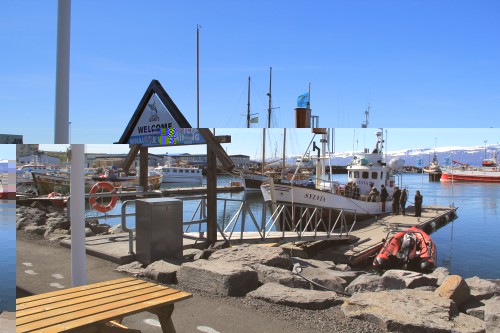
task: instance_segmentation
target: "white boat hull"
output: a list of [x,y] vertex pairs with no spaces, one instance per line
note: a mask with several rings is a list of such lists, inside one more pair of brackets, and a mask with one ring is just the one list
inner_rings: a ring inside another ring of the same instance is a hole
[[[336,194],[315,189],[285,185],[275,184],[275,196],[274,201],[277,203],[284,203],[299,204],[338,210],[342,210],[348,213],[354,213],[358,216],[369,215],[377,215],[391,212],[392,200],[386,200],[385,211],[382,210],[382,202],[369,202],[364,198],[360,200],[355,199]],[[265,202],[273,202],[271,195],[270,185],[265,184],[261,188]]]

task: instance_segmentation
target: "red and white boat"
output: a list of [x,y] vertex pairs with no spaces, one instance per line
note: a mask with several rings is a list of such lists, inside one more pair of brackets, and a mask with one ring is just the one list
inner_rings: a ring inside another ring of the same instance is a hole
[[453,164],[458,164],[459,166],[446,167],[442,167],[441,181],[468,181],[491,182],[500,182],[500,166],[498,166],[497,156],[498,152],[494,152],[492,159],[486,159],[482,161],[482,166],[478,167],[468,165],[457,161],[453,161]]

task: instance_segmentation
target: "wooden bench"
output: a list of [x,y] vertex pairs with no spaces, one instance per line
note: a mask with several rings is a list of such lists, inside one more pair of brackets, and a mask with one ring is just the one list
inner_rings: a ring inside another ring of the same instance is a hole
[[134,278],[119,279],[37,295],[16,299],[16,332],[89,332],[140,332],[142,331],[129,329],[120,324],[122,318],[144,311],[148,311],[157,315],[161,325],[163,332],[176,332],[171,317],[176,302],[191,298],[191,294]]

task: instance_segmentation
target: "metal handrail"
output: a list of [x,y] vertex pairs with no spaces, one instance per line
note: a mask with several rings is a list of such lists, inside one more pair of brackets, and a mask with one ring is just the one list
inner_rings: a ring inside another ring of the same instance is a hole
[[133,202],[135,205],[135,200],[127,200],[123,202],[122,201],[121,212],[122,215],[121,220],[121,224],[122,230],[129,233],[129,254],[134,254],[133,249],[133,234],[135,230],[135,228],[127,228],[126,223],[126,207],[128,204]]
[[[262,202],[262,218],[260,226],[249,204],[243,200],[228,198],[217,198],[217,200],[224,202],[222,219],[219,220],[217,227],[218,231],[223,238],[227,240],[232,239],[235,233],[238,222],[240,222],[239,240],[243,240],[246,225],[247,214],[250,218],[253,225],[259,234],[259,238],[263,240],[269,237],[271,232],[278,230],[281,231],[281,238],[285,238],[285,230],[293,231],[299,239],[303,237],[307,231],[314,231],[314,237],[316,237],[320,227],[324,227],[327,239],[331,237],[336,229],[340,228],[339,232],[335,233],[342,237],[348,237],[352,230],[356,222],[356,210],[341,210],[335,220],[336,221],[332,221],[333,212],[338,210],[334,209],[324,208],[295,204],[274,204],[275,209],[267,213],[265,207],[265,202]],[[183,222],[186,227],[184,232],[187,233],[191,225],[199,224],[198,230],[201,236],[202,224],[207,223],[206,208],[206,196],[193,196],[189,197],[175,197],[183,201],[189,201],[200,200],[191,219]],[[133,255],[133,234],[136,228],[127,228],[126,223],[126,216],[134,215],[136,214],[126,213],[126,207],[136,200],[127,200],[122,202],[121,213],[121,225],[123,230],[129,234],[129,253]],[[238,202],[241,203],[226,225],[227,202]],[[352,214],[354,218],[351,228],[348,228],[345,216],[347,213]],[[298,214],[291,214],[297,207],[301,212]],[[328,222],[322,215],[328,211]]]

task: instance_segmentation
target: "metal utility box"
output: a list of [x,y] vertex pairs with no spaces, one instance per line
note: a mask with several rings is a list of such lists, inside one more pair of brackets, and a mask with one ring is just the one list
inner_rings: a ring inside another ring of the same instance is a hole
[[183,245],[183,230],[182,226],[183,220],[183,201],[171,198],[150,198],[136,200],[136,258],[142,263],[148,265],[153,262],[165,258],[182,259]]

